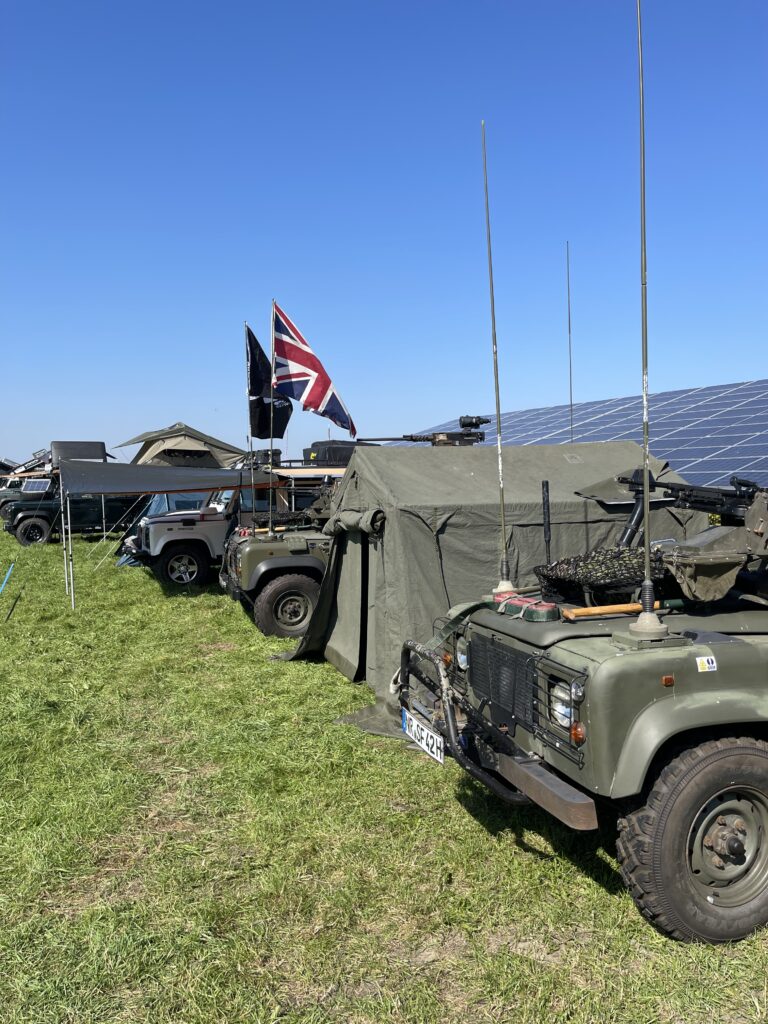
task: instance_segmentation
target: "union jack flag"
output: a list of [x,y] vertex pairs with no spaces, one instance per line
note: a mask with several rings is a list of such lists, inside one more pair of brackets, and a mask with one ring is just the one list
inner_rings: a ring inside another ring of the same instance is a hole
[[349,431],[353,439],[357,432],[351,417],[326,371],[299,330],[275,302],[273,306],[273,331],[275,362],[273,386],[277,392],[302,403],[304,410],[310,410],[328,418],[341,428]]

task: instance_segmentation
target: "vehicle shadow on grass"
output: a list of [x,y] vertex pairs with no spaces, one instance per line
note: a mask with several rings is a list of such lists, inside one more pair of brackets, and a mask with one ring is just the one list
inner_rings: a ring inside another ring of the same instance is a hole
[[155,578],[155,581],[165,597],[179,599],[183,599],[198,598],[207,595],[214,594],[221,595],[222,599],[226,597],[226,595],[215,579],[208,582],[202,585],[190,584],[183,585],[177,584],[171,584]]
[[[606,860],[605,855],[613,861],[615,854],[616,828],[616,813],[598,806],[599,829],[585,832],[574,831],[534,805],[517,807],[508,804],[468,777],[458,780],[456,796],[467,812],[493,836],[509,834],[521,850],[545,861],[560,857],[566,858],[579,870],[591,878],[611,894],[623,892],[625,888],[617,868]],[[541,850],[541,843],[533,841],[532,836],[541,837],[554,851]]]

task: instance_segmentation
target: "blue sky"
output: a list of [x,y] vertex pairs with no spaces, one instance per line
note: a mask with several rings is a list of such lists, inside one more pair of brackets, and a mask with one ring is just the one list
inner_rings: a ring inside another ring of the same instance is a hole
[[[0,326],[2,397],[0,454],[20,458],[54,438],[119,440],[181,419],[238,444],[246,434],[242,325],[247,318],[266,346],[273,295],[303,331],[334,379],[363,436],[408,431],[493,407],[479,120],[487,121],[503,409],[522,409],[568,401],[564,241],[571,243],[576,401],[639,392],[638,176],[637,88],[634,0],[475,0],[471,2],[260,2],[4,0],[0,30]],[[651,385],[657,391],[767,376],[768,146],[766,134],[768,7],[762,0],[721,3],[644,0]],[[327,420],[296,411],[289,433],[289,451],[327,434]]]

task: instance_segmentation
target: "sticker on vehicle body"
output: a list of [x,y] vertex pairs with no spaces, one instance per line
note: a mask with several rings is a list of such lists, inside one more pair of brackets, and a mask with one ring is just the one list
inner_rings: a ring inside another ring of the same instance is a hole
[[705,657],[697,657],[696,660],[698,672],[704,672],[717,671],[717,664],[715,656],[707,656]]

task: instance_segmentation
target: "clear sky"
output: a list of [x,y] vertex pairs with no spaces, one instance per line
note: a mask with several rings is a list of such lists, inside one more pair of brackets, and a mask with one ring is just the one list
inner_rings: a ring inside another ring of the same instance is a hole
[[[503,409],[564,403],[568,395],[564,242],[571,241],[576,401],[640,392],[638,153],[636,44],[633,0],[353,0],[319,2],[212,0],[4,0],[0,5],[0,381],[0,454],[20,459],[54,439],[104,439],[109,445],[179,419],[242,445],[247,431],[242,326],[246,318],[267,347],[272,296],[299,325],[330,373],[363,436],[404,432],[493,407],[479,120],[487,123]],[[768,376],[766,289],[768,270],[767,5],[764,0],[644,0],[648,169],[648,236],[651,391]],[[296,410],[289,433],[289,453],[327,434],[328,421]]]

